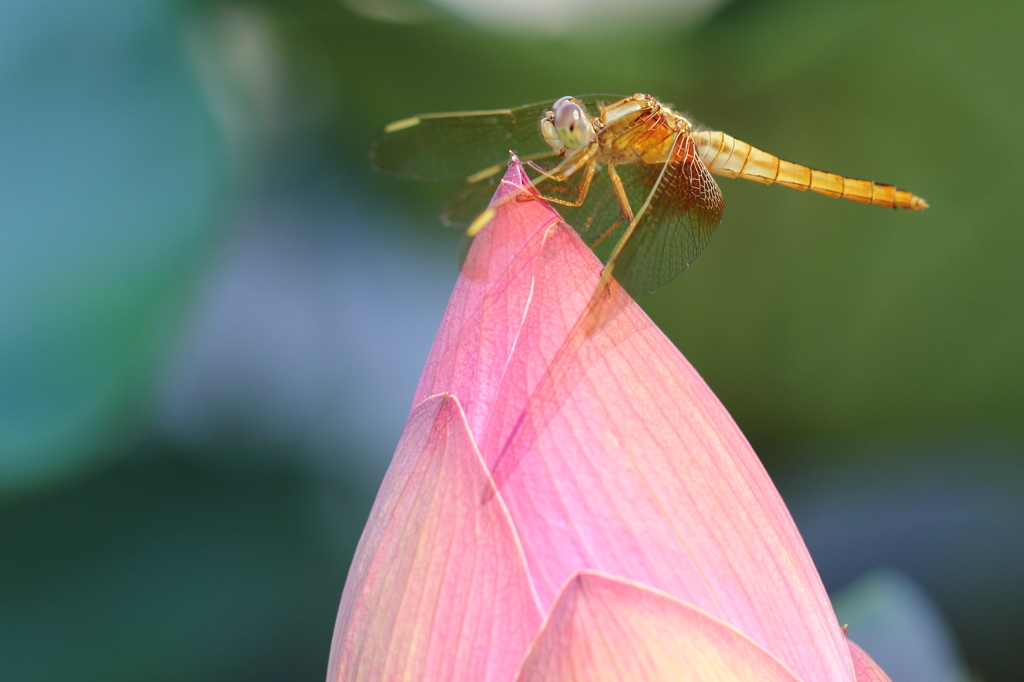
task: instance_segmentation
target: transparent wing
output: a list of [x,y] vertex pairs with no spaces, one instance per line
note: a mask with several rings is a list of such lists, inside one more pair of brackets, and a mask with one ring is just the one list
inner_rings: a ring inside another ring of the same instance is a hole
[[[615,195],[604,164],[600,163],[581,206],[553,205],[566,222],[580,235],[584,242],[593,247],[608,236],[613,227],[621,228],[621,210]],[[545,180],[538,185],[538,189],[544,196],[570,200],[583,173],[579,173],[564,184]]]
[[[720,223],[724,205],[721,191],[699,157],[693,139],[686,135],[680,135],[674,144],[672,154],[664,166],[655,166],[661,178],[650,197],[649,206],[638,218],[634,230],[613,261],[612,275],[635,300],[650,294],[680,274],[708,244]],[[633,205],[634,211],[640,213],[642,203]],[[646,171],[648,182],[650,171]]]
[[465,184],[447,198],[441,209],[440,218],[445,225],[451,227],[466,227],[487,207],[496,190],[502,176],[500,172],[479,181]]
[[[511,109],[433,114],[428,114],[401,120],[388,125],[371,146],[370,159],[376,169],[387,174],[421,180],[450,181],[463,181],[495,166],[500,170],[507,164],[509,150],[522,157],[533,157],[550,151],[539,133],[539,120],[555,99]],[[597,105],[623,98],[617,95],[590,95],[576,98],[589,109],[590,115],[598,115]]]
[[[586,199],[580,207],[556,206],[565,219],[589,246],[594,247],[600,242],[615,243],[624,232],[627,225],[607,170],[604,164],[600,164]],[[654,188],[661,170],[662,165],[630,164],[616,166],[616,171],[623,184],[626,196],[633,211],[637,211]]]

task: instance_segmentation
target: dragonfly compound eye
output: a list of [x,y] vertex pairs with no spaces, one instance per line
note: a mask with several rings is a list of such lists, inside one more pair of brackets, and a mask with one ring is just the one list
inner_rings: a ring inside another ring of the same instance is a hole
[[561,101],[554,109],[554,124],[557,135],[566,148],[573,150],[581,148],[590,141],[592,131],[583,109],[574,101]]

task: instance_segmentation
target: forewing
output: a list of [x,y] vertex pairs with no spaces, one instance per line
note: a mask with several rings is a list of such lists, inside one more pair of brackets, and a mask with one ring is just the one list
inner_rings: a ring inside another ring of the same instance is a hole
[[688,135],[681,134],[674,143],[672,154],[664,166],[654,166],[660,176],[651,194],[646,209],[642,206],[646,200],[632,207],[638,214],[636,225],[612,264],[612,275],[635,300],[650,294],[680,274],[699,254],[712,238],[721,220],[724,203],[720,189],[698,156],[696,146]]
[[[522,158],[534,157],[550,151],[539,132],[540,117],[553,105],[554,99],[510,109],[432,114],[427,114],[400,120],[388,125],[372,144],[370,154],[371,163],[379,171],[400,177],[422,180],[443,181],[464,181],[486,169],[496,167],[495,174],[505,168],[510,150]],[[611,102],[617,95],[591,95],[578,98],[589,110],[590,115],[597,115],[599,103]]]
[[543,152],[546,146],[538,131],[540,117],[550,107],[551,101],[512,109],[423,115],[389,124],[373,143],[370,153],[370,161],[376,169],[387,174],[421,180],[448,181],[462,181],[482,169],[499,164],[502,169],[507,162],[509,150],[524,154]]
[[442,222],[448,227],[466,227],[487,207],[497,188],[502,176],[501,172],[472,183],[466,183],[448,197],[442,207],[440,215]]

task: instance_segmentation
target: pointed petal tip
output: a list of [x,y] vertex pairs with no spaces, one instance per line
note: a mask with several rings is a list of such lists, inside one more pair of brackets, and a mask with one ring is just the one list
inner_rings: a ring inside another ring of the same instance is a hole
[[510,158],[508,168],[503,178],[503,182],[509,183],[519,187],[524,187],[530,184],[529,178],[526,173],[522,163],[516,154],[510,151]]

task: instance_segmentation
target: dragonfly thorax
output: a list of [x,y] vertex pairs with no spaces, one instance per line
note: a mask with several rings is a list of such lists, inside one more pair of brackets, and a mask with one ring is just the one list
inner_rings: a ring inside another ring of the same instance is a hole
[[572,96],[559,98],[542,117],[540,123],[541,134],[546,144],[563,157],[572,155],[578,150],[587,146],[594,137],[594,125],[583,108]]

